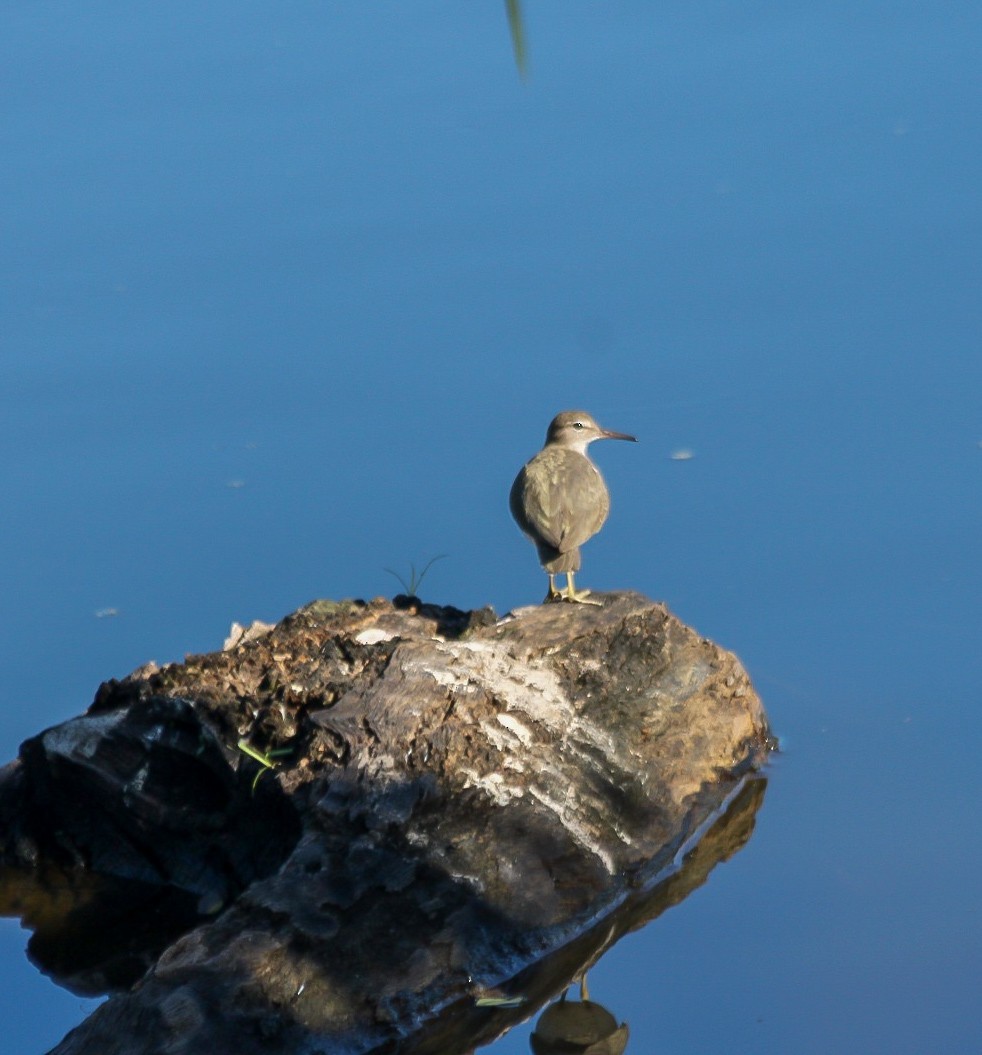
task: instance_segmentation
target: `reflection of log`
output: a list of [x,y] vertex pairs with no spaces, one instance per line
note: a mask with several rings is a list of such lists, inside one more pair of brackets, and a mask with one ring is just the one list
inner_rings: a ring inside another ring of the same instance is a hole
[[[628,898],[672,869],[673,860],[764,758],[770,742],[761,706],[739,662],[637,594],[611,594],[602,607],[553,605],[530,609],[498,626],[491,614],[424,607],[399,610],[384,602],[315,603],[266,634],[229,650],[104,686],[90,714],[25,744],[19,767],[0,788],[0,816],[22,816],[2,849],[6,859],[55,858],[130,879],[161,882],[197,898],[201,912],[220,913],[171,945],[137,987],[102,1006],[55,1050],[61,1053],[235,1050],[238,1054],[324,1050],[371,1051],[396,1042],[405,1050],[440,1035],[439,1020],[472,1021],[471,1036],[486,1035],[496,1011],[475,1007],[474,999],[560,950]],[[258,766],[233,746],[243,735],[259,753],[289,747],[287,760],[250,787]]]

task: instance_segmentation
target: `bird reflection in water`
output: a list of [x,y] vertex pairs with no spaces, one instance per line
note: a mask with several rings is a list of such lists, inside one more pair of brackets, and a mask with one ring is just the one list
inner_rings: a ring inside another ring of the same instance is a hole
[[530,1038],[530,1044],[534,1055],[623,1055],[630,1035],[626,1022],[618,1025],[615,1017],[607,1008],[589,999],[586,974],[580,978],[580,1001],[567,1000],[569,989],[542,1013]]

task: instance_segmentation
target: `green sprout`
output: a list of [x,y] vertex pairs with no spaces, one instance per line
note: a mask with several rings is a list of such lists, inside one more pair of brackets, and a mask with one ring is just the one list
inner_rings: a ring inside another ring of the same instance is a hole
[[248,744],[246,740],[240,739],[237,744],[238,749],[257,762],[263,767],[257,773],[252,783],[251,789],[254,794],[259,780],[266,772],[273,769],[279,764],[278,759],[288,756],[292,753],[293,748],[283,748],[273,749],[264,753]]
[[527,998],[523,996],[508,997],[502,996],[481,996],[474,999],[475,1006],[479,1007],[510,1008],[520,1007],[525,1003]]

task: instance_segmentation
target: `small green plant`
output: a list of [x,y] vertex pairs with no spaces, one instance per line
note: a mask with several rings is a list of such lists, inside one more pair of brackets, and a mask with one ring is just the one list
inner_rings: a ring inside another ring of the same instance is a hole
[[272,770],[278,764],[277,760],[291,754],[292,748],[284,748],[274,749],[264,753],[248,744],[246,740],[240,739],[237,744],[238,749],[251,758],[260,763],[262,767],[257,773],[252,783],[251,789],[254,793],[259,780],[268,770]]
[[475,999],[475,1005],[479,1007],[512,1008],[516,1008],[522,1006],[526,1001],[526,997],[521,996],[513,998],[481,997]]
[[418,573],[414,563],[410,562],[410,574],[408,582],[394,570],[387,568],[383,569],[394,577],[403,588],[405,594],[410,597],[417,597],[423,580],[432,565],[437,561],[446,558],[446,554],[435,556],[428,561]]

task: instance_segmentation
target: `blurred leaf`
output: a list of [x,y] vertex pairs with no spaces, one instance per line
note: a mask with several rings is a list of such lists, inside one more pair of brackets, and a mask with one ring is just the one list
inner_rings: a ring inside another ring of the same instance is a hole
[[527,74],[527,55],[525,33],[520,0],[506,0],[506,6],[516,65],[520,76],[524,79]]

